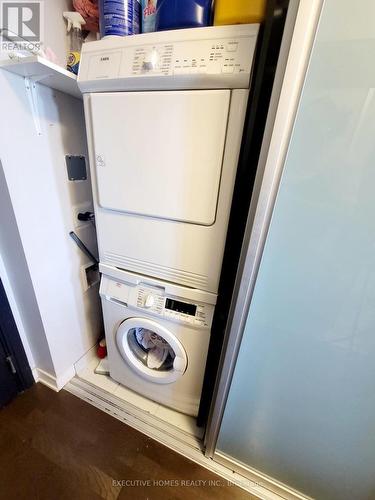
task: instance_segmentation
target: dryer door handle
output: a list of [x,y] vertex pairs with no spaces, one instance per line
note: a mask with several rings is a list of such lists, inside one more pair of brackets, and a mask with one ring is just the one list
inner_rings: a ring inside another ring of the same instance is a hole
[[174,359],[173,366],[174,370],[178,372],[184,373],[186,369],[186,362],[184,358],[177,356]]

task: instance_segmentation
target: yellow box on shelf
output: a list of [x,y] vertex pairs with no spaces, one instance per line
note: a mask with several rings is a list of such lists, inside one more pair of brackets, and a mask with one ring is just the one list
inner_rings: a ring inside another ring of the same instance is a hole
[[264,18],[266,6],[266,0],[215,0],[215,4],[214,25],[258,23],[262,22]]

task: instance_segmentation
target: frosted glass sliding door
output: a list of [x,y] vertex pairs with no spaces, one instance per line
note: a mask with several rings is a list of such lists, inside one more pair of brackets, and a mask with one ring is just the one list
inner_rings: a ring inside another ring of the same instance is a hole
[[250,307],[217,443],[217,451],[235,461],[260,471],[308,495],[321,500],[368,499],[375,497],[375,0],[326,0],[324,6],[291,139],[273,215]]

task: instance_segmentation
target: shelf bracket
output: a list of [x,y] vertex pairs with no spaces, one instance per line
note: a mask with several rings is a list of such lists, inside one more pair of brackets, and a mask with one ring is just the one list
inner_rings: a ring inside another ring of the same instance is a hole
[[37,85],[37,81],[31,77],[25,77],[24,79],[25,83],[25,87],[29,102],[36,130],[38,136],[42,136],[40,118],[39,113],[38,92]]

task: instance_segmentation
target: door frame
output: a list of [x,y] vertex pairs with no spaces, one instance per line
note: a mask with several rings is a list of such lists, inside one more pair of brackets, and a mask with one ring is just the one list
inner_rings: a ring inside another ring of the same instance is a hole
[[3,283],[0,277],[0,341],[3,346],[7,356],[10,356],[11,362],[10,369],[15,370],[14,375],[17,383],[18,391],[21,392],[32,386],[35,381],[23,346],[17,326],[14,319],[13,315]]
[[210,411],[205,439],[205,455],[224,465],[233,462],[232,468],[246,477],[253,478],[258,474],[243,464],[225,456],[216,449],[217,442],[245,325],[270,224],[296,115],[314,42],[324,0],[291,0],[288,11],[275,79],[257,171],[240,258],[240,262],[230,308],[218,374],[215,385],[213,400]]

